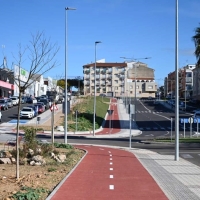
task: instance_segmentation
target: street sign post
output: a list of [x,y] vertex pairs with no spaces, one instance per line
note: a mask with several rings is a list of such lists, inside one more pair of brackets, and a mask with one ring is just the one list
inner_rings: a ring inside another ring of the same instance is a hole
[[194,120],[191,116],[189,119],[188,117],[188,121],[190,124],[190,139],[192,135],[192,125],[194,121]]

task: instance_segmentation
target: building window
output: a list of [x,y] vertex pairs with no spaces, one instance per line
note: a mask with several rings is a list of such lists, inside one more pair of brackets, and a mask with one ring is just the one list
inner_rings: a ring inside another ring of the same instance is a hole
[[139,87],[140,86],[136,85],[136,89],[139,89]]
[[133,89],[133,86],[130,86],[130,89]]
[[154,86],[150,85],[149,84],[148,89],[153,89],[153,87]]

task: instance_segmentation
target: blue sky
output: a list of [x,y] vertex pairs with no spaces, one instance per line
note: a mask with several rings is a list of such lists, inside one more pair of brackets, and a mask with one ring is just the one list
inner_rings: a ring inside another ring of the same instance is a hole
[[[1,15],[0,20],[1,27],[0,42],[1,53],[0,54],[0,64],[3,60],[3,56],[7,57],[8,64],[9,68],[15,60],[13,56],[17,56],[19,50],[18,45],[26,46],[31,38],[31,34],[36,34],[37,31],[44,32],[47,38],[51,38],[51,43],[57,43],[60,48],[60,50],[56,57],[59,64],[57,68],[51,70],[44,76],[50,76],[57,79],[64,78],[65,68],[65,7],[72,7],[77,9],[73,11],[68,11],[67,23],[68,31],[67,37],[68,45],[68,60],[67,64],[68,68],[68,78],[76,76],[83,76],[82,65],[89,63],[94,62],[95,58],[94,51],[95,41],[101,41],[102,43],[97,45],[97,60],[105,58],[107,62],[123,62],[122,56],[135,59],[147,57],[151,57],[151,59],[139,61],[147,63],[149,67],[155,69],[155,78],[160,85],[162,85],[164,77],[175,69],[175,0],[76,0],[0,0],[0,11]],[[196,59],[194,55],[194,44],[191,38],[195,33],[195,28],[199,26],[200,18],[199,10],[200,6],[200,0],[179,0],[179,67],[189,64],[196,64]],[[25,57],[24,68],[28,69],[28,64]]]

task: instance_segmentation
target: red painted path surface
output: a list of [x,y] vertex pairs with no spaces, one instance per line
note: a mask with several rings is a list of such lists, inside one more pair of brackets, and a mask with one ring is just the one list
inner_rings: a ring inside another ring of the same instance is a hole
[[107,116],[103,130],[99,132],[95,133],[96,135],[113,134],[117,133],[121,131],[120,127],[120,123],[118,111],[117,106],[117,99],[113,99],[115,98],[111,99],[110,106],[110,110],[112,110],[112,115],[107,115]]
[[144,200],[163,200],[167,198],[163,192],[154,180],[140,163],[136,157],[131,153],[124,150],[115,149],[102,147],[97,147],[85,145],[76,146],[76,147],[84,149],[88,151],[88,153],[72,174],[66,180],[51,199],[54,200],[64,200],[68,199],[73,200],[92,200],[96,199],[101,200],[131,200],[135,199]]

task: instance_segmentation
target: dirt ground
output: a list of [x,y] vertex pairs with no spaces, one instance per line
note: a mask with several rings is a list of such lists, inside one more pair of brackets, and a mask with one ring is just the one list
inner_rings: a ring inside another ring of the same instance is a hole
[[6,200],[13,199],[12,195],[19,191],[24,186],[30,187],[33,188],[42,188],[47,190],[47,192],[43,193],[40,199],[42,200],[46,199],[46,198],[50,193],[61,181],[71,170],[78,162],[82,157],[85,153],[84,151],[77,149],[70,150],[64,149],[60,149],[58,150],[68,155],[67,157],[67,161],[63,164],[50,164],[50,163],[44,166],[36,166],[24,165],[20,165],[20,178],[18,181],[16,178],[16,165],[10,164],[0,164],[0,200]]

